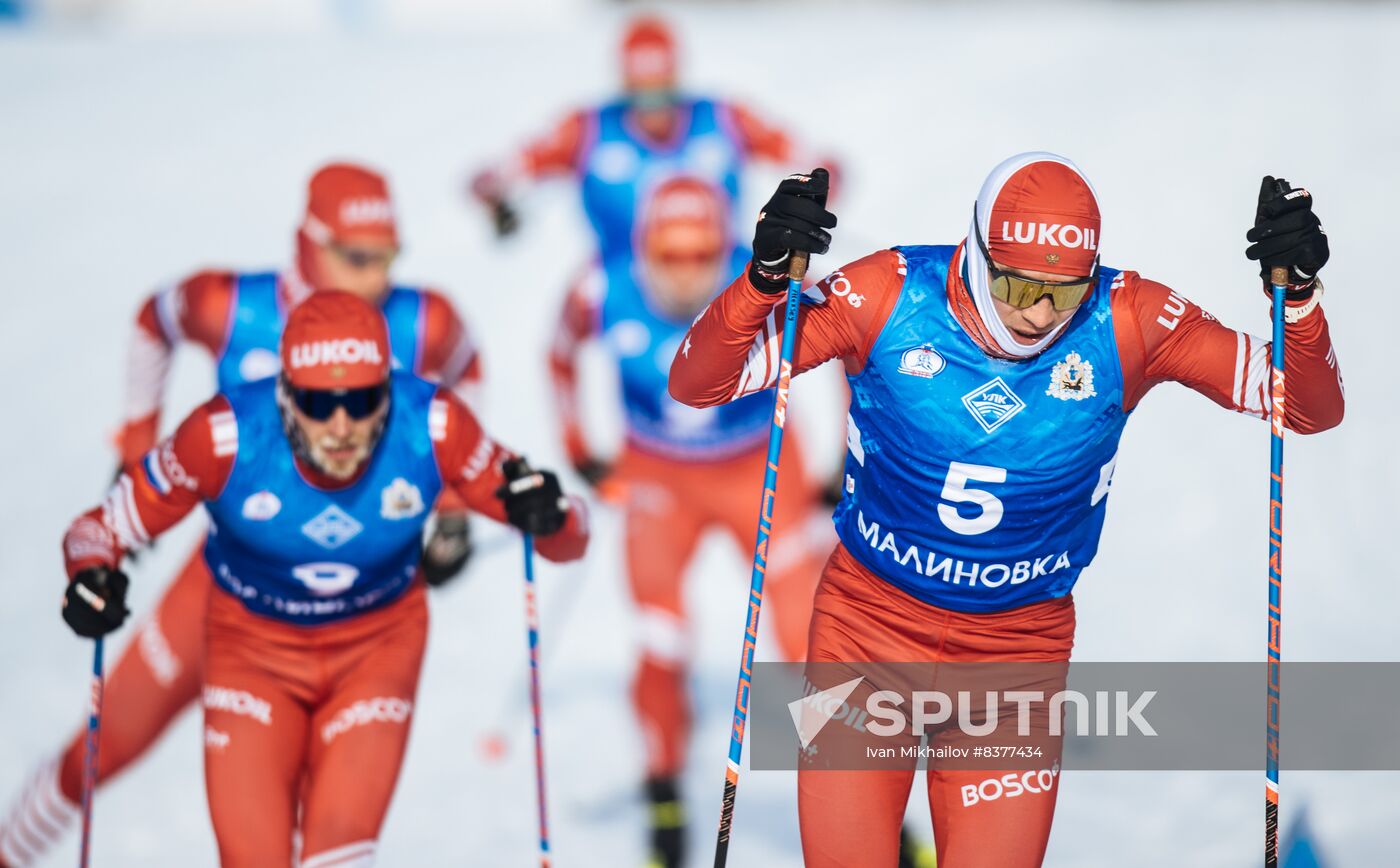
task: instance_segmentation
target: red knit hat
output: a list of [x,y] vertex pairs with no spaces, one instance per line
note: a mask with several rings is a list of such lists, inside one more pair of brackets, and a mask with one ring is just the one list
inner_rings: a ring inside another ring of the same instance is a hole
[[364,242],[397,246],[398,242],[394,214],[387,183],[383,176],[365,167],[347,163],[334,163],[323,167],[314,174],[309,183],[306,213],[302,228],[307,237],[316,244]]
[[389,379],[390,357],[387,324],[380,310],[355,295],[338,290],[323,290],[310,295],[290,312],[282,337],[280,350],[283,369],[292,386],[307,389],[351,389],[377,385]]
[[698,178],[679,176],[664,182],[653,191],[646,204],[641,225],[643,251],[650,252],[664,231],[672,227],[683,226],[694,229],[686,237],[698,245],[716,248],[724,247],[727,234],[727,211],[725,201],[714,187]]
[[1094,190],[1075,166],[1053,155],[1040,153],[1023,155],[989,178],[978,201],[979,226],[992,259],[1006,267],[1046,272],[1067,276],[1085,276],[1092,272],[1098,253],[1100,230],[1100,211]]
[[622,72],[625,89],[630,91],[647,90],[669,90],[675,86],[677,75],[677,45],[670,27],[661,19],[650,16],[643,16],[635,19],[630,23],[624,37],[621,52]]

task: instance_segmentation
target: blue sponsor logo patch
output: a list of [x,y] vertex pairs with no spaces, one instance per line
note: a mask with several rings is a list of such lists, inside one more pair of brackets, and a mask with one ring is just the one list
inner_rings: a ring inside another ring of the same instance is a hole
[[963,404],[986,432],[990,433],[1008,421],[1025,407],[1024,403],[1001,378],[997,377],[966,394],[962,399]]

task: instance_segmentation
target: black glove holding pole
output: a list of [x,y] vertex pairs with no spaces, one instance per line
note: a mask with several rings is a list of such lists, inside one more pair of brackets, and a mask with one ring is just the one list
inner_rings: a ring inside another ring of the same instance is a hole
[[128,577],[119,569],[103,567],[91,567],[79,571],[71,580],[65,593],[62,608],[63,619],[77,635],[89,638],[98,638],[113,632],[121,626],[129,614],[126,604],[126,595],[129,584]]
[[496,496],[503,502],[509,523],[524,532],[537,536],[548,536],[560,530],[567,520],[568,502],[563,495],[557,475],[550,471],[534,471],[523,458],[513,458],[503,462],[502,469],[507,481],[496,492]]
[[1262,180],[1254,226],[1246,235],[1251,244],[1245,252],[1248,259],[1260,262],[1260,272],[1267,290],[1270,283],[1271,270],[1276,267],[1289,268],[1288,301],[1300,301],[1309,298],[1317,284],[1316,276],[1328,260],[1330,254],[1327,236],[1312,209],[1313,198],[1306,189],[1294,188],[1284,179],[1266,175]]
[[837,217],[825,209],[830,185],[828,170],[818,167],[808,175],[794,174],[785,179],[760,213],[753,240],[753,256],[749,271],[750,282],[762,292],[776,295],[786,290],[788,278],[787,269],[790,251],[797,250],[823,255],[828,249],[831,241],[829,230],[837,225]]

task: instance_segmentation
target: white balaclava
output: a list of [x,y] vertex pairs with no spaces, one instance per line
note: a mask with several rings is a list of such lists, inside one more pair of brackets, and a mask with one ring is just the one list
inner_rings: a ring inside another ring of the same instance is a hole
[[965,246],[969,291],[985,327],[1003,352],[1020,359],[1037,355],[1055,339],[1068,320],[1031,346],[1017,342],[996,311],[990,289],[987,260],[977,240],[978,232],[993,257],[1004,266],[1079,277],[1091,274],[1097,259],[1100,223],[1097,197],[1092,185],[1075,164],[1066,158],[1049,152],[1029,152],[1010,157],[995,168],[985,180],[976,202],[972,224]]

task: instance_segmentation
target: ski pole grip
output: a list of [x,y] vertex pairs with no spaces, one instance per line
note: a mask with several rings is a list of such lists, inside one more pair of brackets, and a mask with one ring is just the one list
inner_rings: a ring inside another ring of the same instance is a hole
[[1287,286],[1289,282],[1289,270],[1287,267],[1279,266],[1271,269],[1270,276],[1272,285]]
[[788,272],[789,279],[801,282],[805,277],[808,267],[810,255],[808,251],[796,250],[790,251],[790,258]]

